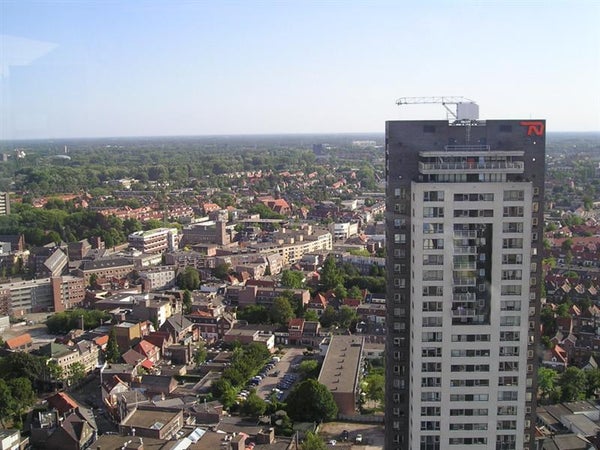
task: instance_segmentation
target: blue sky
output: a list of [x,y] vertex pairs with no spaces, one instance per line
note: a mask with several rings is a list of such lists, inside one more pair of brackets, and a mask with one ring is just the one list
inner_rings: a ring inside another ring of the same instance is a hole
[[385,120],[446,118],[442,106],[395,106],[395,99],[407,96],[464,96],[479,102],[481,118],[547,118],[549,131],[600,131],[600,2],[596,1],[328,1],[154,1],[0,0],[0,139],[123,136],[357,132],[383,132]]

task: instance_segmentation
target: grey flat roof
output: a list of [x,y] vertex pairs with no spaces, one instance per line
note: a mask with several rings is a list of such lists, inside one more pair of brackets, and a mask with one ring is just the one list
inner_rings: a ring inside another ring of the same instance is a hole
[[326,386],[332,393],[349,392],[354,392],[359,373],[364,338],[360,336],[354,336],[336,335],[331,337],[330,343],[321,370],[318,381]]

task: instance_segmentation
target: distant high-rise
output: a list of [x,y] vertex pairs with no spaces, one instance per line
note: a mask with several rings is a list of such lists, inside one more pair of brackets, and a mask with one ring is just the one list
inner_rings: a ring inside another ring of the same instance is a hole
[[0,192],[0,215],[9,215],[10,213],[10,194],[7,192]]
[[468,447],[475,449],[534,449],[534,425],[540,292],[544,186],[545,122],[538,120],[460,120],[453,123],[445,121],[391,121],[386,123],[387,234],[386,449],[436,450]]

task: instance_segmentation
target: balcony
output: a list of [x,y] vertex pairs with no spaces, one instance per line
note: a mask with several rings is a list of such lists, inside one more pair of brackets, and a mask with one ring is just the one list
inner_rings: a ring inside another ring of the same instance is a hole
[[454,249],[454,254],[468,254],[477,255],[478,253],[478,247],[476,246],[455,246]]
[[460,307],[452,310],[452,316],[455,317],[468,318],[472,318],[477,316],[476,310],[474,309],[469,309]]
[[454,277],[453,282],[454,286],[476,286],[476,282],[477,282],[476,278],[466,277]]
[[442,172],[453,173],[464,173],[468,174],[487,173],[496,173],[519,174],[524,173],[524,165],[523,161],[507,162],[498,161],[482,162],[477,161],[471,162],[419,162],[419,172],[422,174],[433,174]]

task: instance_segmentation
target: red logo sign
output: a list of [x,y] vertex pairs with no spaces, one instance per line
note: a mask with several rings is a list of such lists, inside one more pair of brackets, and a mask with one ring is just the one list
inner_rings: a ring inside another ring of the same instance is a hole
[[523,121],[519,123],[521,124],[520,125],[527,127],[527,135],[530,136],[534,135],[539,136],[543,136],[544,132],[544,122],[540,121]]

